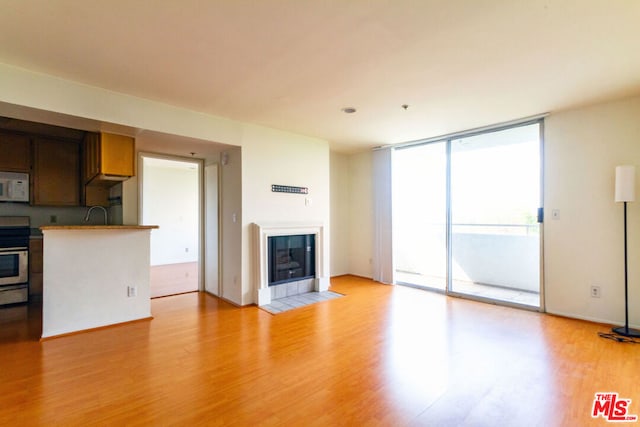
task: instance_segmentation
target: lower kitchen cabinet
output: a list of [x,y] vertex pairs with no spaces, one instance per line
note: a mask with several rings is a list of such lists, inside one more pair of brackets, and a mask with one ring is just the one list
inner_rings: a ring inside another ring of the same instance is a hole
[[29,242],[29,296],[39,295],[39,296],[43,294],[43,238],[32,238]]

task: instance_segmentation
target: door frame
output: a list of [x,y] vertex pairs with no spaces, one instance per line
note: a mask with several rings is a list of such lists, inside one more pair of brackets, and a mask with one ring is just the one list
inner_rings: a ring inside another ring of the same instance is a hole
[[179,156],[152,152],[144,152],[140,151],[137,156],[138,174],[138,224],[142,223],[144,204],[144,195],[143,191],[144,177],[144,158],[149,158],[176,161],[188,163],[193,163],[198,165],[198,258],[198,292],[204,291],[204,277],[205,269],[204,262],[205,258],[204,249],[204,188],[204,159]]

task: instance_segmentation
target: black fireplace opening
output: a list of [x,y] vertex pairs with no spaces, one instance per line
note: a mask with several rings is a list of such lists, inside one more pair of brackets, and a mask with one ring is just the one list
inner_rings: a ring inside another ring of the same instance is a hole
[[268,237],[268,254],[269,286],[277,285],[289,282],[301,280],[315,277],[315,234],[309,234],[305,235],[272,236]]

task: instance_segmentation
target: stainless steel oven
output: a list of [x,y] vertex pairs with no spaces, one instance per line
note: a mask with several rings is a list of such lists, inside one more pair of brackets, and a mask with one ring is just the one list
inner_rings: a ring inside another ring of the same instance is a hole
[[15,248],[0,248],[0,286],[5,285],[11,285],[25,283],[28,281],[28,248],[24,247],[17,247]]
[[29,217],[0,217],[0,305],[11,304],[28,301],[28,262],[29,258],[28,253],[28,249],[30,229],[30,224]]

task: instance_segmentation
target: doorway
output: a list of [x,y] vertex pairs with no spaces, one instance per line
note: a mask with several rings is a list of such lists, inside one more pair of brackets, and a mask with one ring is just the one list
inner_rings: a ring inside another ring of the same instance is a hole
[[542,199],[541,173],[542,121],[529,123],[396,149],[393,155],[393,198],[395,279],[396,283],[437,290],[448,294],[537,309],[541,308],[541,225],[538,217]]
[[160,227],[151,234],[150,266],[150,293],[152,298],[197,291],[201,289],[201,268],[202,180],[202,161],[197,159],[188,159],[146,154],[141,154],[140,159],[141,191],[141,218],[143,224],[152,224]]

